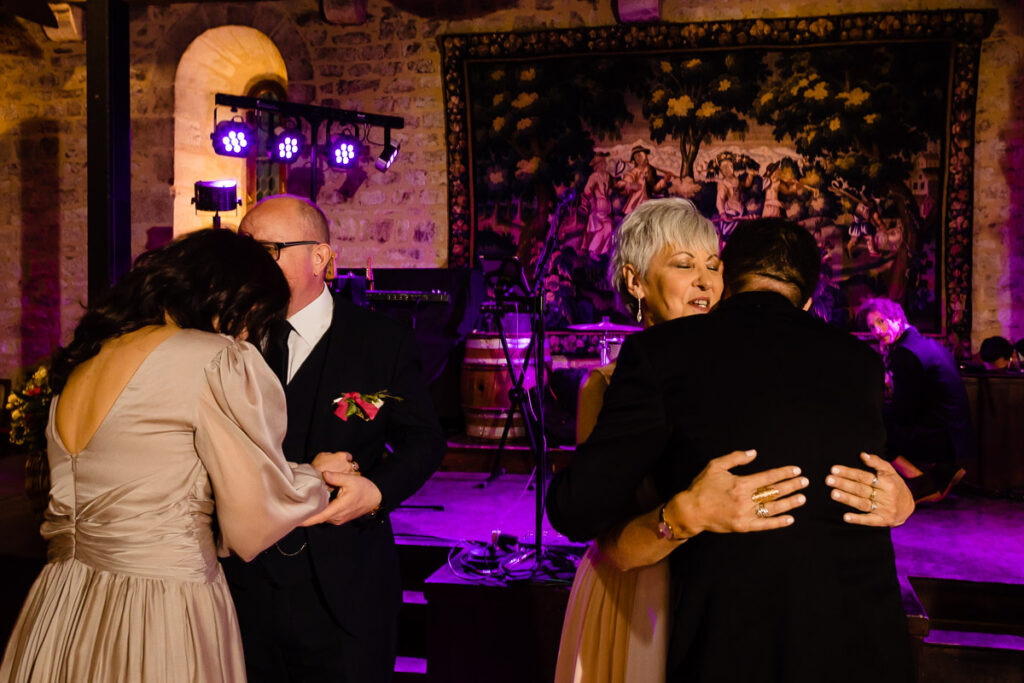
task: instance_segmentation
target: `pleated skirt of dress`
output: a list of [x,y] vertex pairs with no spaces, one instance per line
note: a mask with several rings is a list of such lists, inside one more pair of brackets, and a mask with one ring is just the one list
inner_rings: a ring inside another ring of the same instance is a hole
[[229,681],[233,683],[246,681],[240,634],[234,606],[223,574],[218,566],[214,580],[209,582],[135,576],[98,570],[73,558],[47,564],[29,592],[0,664],[0,681],[23,683],[80,683],[88,681],[108,683],[136,683]]
[[669,572],[667,559],[648,567],[622,572],[604,558],[593,542],[586,552],[577,570],[570,596],[562,631],[554,683],[664,683],[667,653]]

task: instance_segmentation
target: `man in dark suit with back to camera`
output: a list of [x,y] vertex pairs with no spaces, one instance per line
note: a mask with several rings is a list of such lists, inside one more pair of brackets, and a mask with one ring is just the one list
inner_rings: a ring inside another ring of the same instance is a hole
[[[592,436],[578,448],[571,465],[552,479],[547,509],[552,526],[577,541],[612,531],[636,516],[634,496],[644,476],[651,476],[663,502],[688,487],[712,459],[737,450],[757,449],[757,470],[797,464],[809,480],[805,505],[792,510],[794,524],[758,533],[714,533],[672,516],[673,507],[661,507],[662,521],[652,511],[636,520],[651,527],[646,536],[669,552],[671,579],[667,681],[740,683],[909,682],[913,677],[908,636],[889,529],[844,522],[844,507],[830,496],[826,483],[834,464],[858,468],[860,452],[881,453],[886,442],[882,416],[884,375],[881,360],[866,344],[806,313],[820,273],[820,253],[811,235],[791,222],[776,218],[753,220],[738,227],[722,252],[726,297],[712,313],[672,320],[627,338]],[[751,520],[773,514],[756,491],[748,507]],[[870,514],[875,483],[859,485],[863,513]],[[745,463],[733,473],[750,474],[756,469]]]
[[265,245],[285,273],[291,292],[287,324],[265,355],[285,386],[289,419],[283,450],[290,461],[310,462],[320,453],[332,453],[329,482],[339,487],[336,499],[308,527],[296,529],[247,565],[234,556],[223,563],[238,613],[249,681],[308,683],[319,681],[370,683],[392,680],[401,592],[397,553],[388,513],[421,487],[438,467],[445,452],[445,439],[426,390],[412,331],[400,323],[332,296],[324,280],[332,258],[327,221],[321,209],[302,198],[284,195],[264,199],[245,215],[239,229]]

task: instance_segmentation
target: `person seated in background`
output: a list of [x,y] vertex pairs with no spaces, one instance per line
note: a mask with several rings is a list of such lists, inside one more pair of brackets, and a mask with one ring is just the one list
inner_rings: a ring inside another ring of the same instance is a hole
[[907,479],[916,502],[935,502],[945,498],[966,473],[961,464],[975,456],[975,444],[967,395],[955,360],[950,352],[937,341],[924,337],[909,323],[901,305],[888,299],[876,298],[865,300],[860,309],[870,332],[881,345],[892,387],[891,397],[887,398],[884,411],[888,457],[899,473]]
[[1012,343],[1004,337],[998,336],[994,336],[984,339],[979,350],[979,355],[987,371],[1002,371],[1008,368],[1013,357],[1015,349]]

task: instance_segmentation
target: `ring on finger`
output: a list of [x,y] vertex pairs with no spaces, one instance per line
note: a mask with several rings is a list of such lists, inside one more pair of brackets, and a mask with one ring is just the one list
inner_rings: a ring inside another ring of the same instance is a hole
[[770,514],[764,502],[758,502],[755,512],[756,516],[761,519],[768,518]]
[[775,500],[779,496],[780,492],[778,489],[771,486],[764,486],[755,490],[751,496],[752,502],[760,504],[765,502],[769,502]]
[[875,500],[871,500],[870,512],[874,512],[877,508],[877,504]]
[[876,488],[878,484],[878,478],[877,474],[875,474],[872,481],[871,486],[872,488]]
[[357,462],[353,461],[351,463],[351,469],[354,473],[359,471],[359,465]]
[[871,493],[869,497],[869,500],[873,503],[875,502],[876,498],[877,489],[873,488],[872,487]]

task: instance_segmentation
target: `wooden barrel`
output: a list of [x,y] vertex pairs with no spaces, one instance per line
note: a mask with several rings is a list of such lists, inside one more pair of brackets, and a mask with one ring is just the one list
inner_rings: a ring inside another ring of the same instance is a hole
[[[508,392],[513,385],[499,335],[495,333],[483,333],[475,332],[467,338],[466,349],[461,375],[461,398],[468,436],[481,439],[500,440],[510,405]],[[529,336],[510,336],[506,338],[517,376],[522,371],[523,361],[529,342]],[[521,412],[517,410],[508,434],[508,438],[523,438],[526,434]],[[535,385],[534,364],[532,360],[524,384],[526,390]]]

